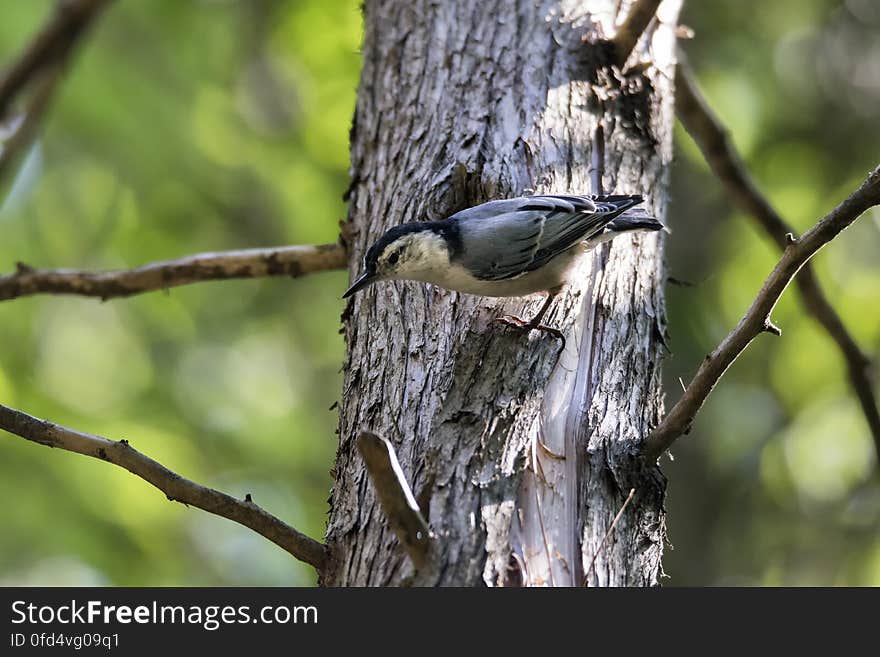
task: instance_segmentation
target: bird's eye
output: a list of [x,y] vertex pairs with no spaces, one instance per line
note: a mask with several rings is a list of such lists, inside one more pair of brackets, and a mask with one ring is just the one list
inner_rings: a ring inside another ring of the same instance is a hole
[[400,252],[399,251],[395,251],[389,256],[387,261],[389,265],[393,266],[397,264],[398,261],[400,256]]

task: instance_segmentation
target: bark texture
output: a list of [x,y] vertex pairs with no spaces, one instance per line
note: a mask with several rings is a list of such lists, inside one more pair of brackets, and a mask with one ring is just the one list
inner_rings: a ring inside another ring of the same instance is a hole
[[[491,322],[503,312],[529,317],[540,305],[541,297],[501,300],[462,295],[419,283],[382,283],[357,296],[344,315],[348,351],[340,414],[339,443],[327,536],[331,560],[321,579],[326,585],[654,585],[658,582],[664,533],[663,477],[630,455],[662,413],[659,369],[664,331],[662,234],[618,238],[582,261],[580,277],[554,305],[546,319],[568,335],[564,353],[555,338],[534,332],[527,337]],[[590,193],[591,134],[600,120],[606,136],[605,192],[646,194],[648,209],[663,217],[666,168],[670,160],[676,0],[667,0],[636,52],[651,63],[625,74],[605,64],[614,59],[607,43],[626,14],[628,3],[608,0],[366,0],[364,65],[352,131],[351,268],[354,273],[367,246],[388,227],[405,221],[442,218],[463,207],[527,192]],[[361,430],[388,437],[436,538],[427,565],[415,571],[383,514],[355,443]],[[637,492],[612,533],[605,534],[632,487]]]

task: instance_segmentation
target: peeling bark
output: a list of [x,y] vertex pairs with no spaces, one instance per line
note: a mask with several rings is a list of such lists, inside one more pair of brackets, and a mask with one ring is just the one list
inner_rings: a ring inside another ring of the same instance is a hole
[[[541,304],[541,297],[501,300],[462,295],[419,283],[398,282],[375,285],[352,301],[344,318],[348,348],[328,535],[330,564],[321,576],[325,585],[583,585],[657,585],[665,530],[663,475],[630,456],[662,412],[660,369],[664,328],[662,234],[618,238],[584,259],[579,280],[558,298],[545,320],[568,335],[564,353],[554,338],[534,332],[527,337],[491,322],[503,312],[528,316]],[[352,272],[369,244],[389,226],[406,221],[442,218],[463,207],[524,192],[589,193],[591,134],[600,120],[606,136],[606,191],[646,194],[648,209],[663,217],[666,170],[670,160],[675,23],[679,0],[666,0],[637,52],[651,64],[625,74],[607,65],[612,55],[607,42],[629,5],[611,0],[366,0],[364,64],[352,132]],[[437,538],[430,563],[416,573],[382,513],[355,445],[361,430],[388,438]],[[601,541],[632,487],[637,493],[603,546]]]

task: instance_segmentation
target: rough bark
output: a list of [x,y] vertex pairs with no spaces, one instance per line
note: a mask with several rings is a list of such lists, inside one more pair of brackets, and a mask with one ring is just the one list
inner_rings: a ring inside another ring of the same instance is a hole
[[[662,411],[659,369],[664,331],[662,234],[619,238],[584,259],[579,279],[560,297],[545,320],[563,329],[568,337],[564,354],[555,338],[534,332],[527,337],[491,323],[502,312],[528,316],[540,306],[541,298],[499,300],[462,295],[419,283],[380,283],[354,299],[344,317],[348,349],[340,416],[339,443],[327,536],[331,560],[321,579],[326,585],[497,585],[528,584],[653,585],[658,582],[664,536],[664,479],[654,467],[644,469],[632,454]],[[366,0],[364,65],[352,131],[352,273],[366,248],[385,228],[404,221],[441,218],[460,208],[529,191],[589,193],[591,136],[599,120],[606,135],[605,191],[644,193],[650,210],[663,216],[666,168],[670,160],[676,0],[667,0],[638,51],[649,64],[625,74],[607,65],[614,57],[607,43],[629,6],[612,0]],[[389,438],[436,537],[430,563],[416,572],[383,514],[355,443],[361,430]],[[637,493],[604,543],[605,533],[633,487]]]

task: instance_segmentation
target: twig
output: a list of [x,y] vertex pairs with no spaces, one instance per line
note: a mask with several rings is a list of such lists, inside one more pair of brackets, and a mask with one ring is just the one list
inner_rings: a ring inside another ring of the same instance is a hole
[[[728,132],[714,113],[701,93],[692,71],[681,54],[676,76],[676,110],[679,118],[700,149],[710,167],[722,183],[731,200],[752,217],[774,241],[781,250],[786,250],[795,231],[761,193],[731,141]],[[829,301],[820,285],[811,264],[807,263],[799,273],[795,280],[807,311],[816,319],[838,346],[846,362],[850,383],[858,398],[873,437],[877,454],[880,459],[880,414],[869,376],[870,360],[862,351]]]
[[0,80],[0,121],[6,118],[15,97],[29,85],[38,84],[37,90],[31,96],[15,130],[0,146],[0,181],[15,163],[19,155],[26,150],[36,136],[41,122],[60,82],[63,70],[68,63],[78,41],[101,11],[112,0],[59,0],[52,16],[21,54],[5,71]]
[[36,135],[41,121],[54,95],[60,77],[60,69],[57,69],[43,77],[42,81],[30,100],[27,108],[11,135],[0,143],[0,180],[4,179],[8,170],[15,164],[19,155],[24,152],[31,143]]
[[592,558],[584,576],[584,586],[587,586],[591,572],[592,572],[597,558],[622,515],[634,496],[636,491],[635,488],[631,488],[627,497],[620,509],[613,519],[606,531]]
[[632,5],[624,22],[618,29],[613,41],[615,61],[618,67],[623,67],[626,63],[642,35],[653,19],[662,0],[636,0]]
[[240,500],[213,489],[202,486],[175,473],[135,449],[125,440],[116,441],[66,428],[13,409],[0,405],[0,429],[45,446],[58,448],[103,460],[123,468],[143,479],[165,493],[169,500],[197,507],[210,513],[221,516],[250,528],[288,552],[293,556],[321,571],[327,559],[325,546],[300,532],[259,507],[248,498]]
[[[550,544],[547,534],[544,521],[544,512],[540,494],[537,486],[533,486],[539,524],[547,560],[548,571],[550,586],[555,588],[556,584],[554,580],[553,569],[553,562],[551,553]],[[535,475],[539,476],[541,481],[547,484],[541,464],[534,453],[533,458],[535,465]]]
[[412,492],[403,474],[392,445],[388,440],[367,432],[361,432],[357,444],[375,488],[381,505],[395,533],[416,567],[420,568],[426,565],[433,535],[416,502]]
[[13,100],[18,93],[48,67],[56,62],[66,60],[79,38],[110,0],[60,0],[56,5],[54,13],[14,62],[6,68],[0,80],[0,119],[5,117]]
[[314,272],[343,269],[347,261],[346,251],[341,244],[331,244],[253,249],[197,254],[174,260],[152,263],[134,269],[99,272],[75,270],[39,270],[19,262],[15,273],[0,276],[0,301],[36,294],[69,294],[103,298],[124,297],[203,281],[276,276],[290,276],[295,277]]
[[791,241],[750,307],[739,323],[701,364],[695,376],[680,399],[642,445],[642,453],[648,460],[655,460],[681,435],[687,432],[695,416],[725,371],[756,336],[763,332],[779,333],[770,320],[772,311],[787,286],[807,261],[820,249],[871,207],[880,204],[880,167],[876,167],[868,176],[861,186],[799,239]]

